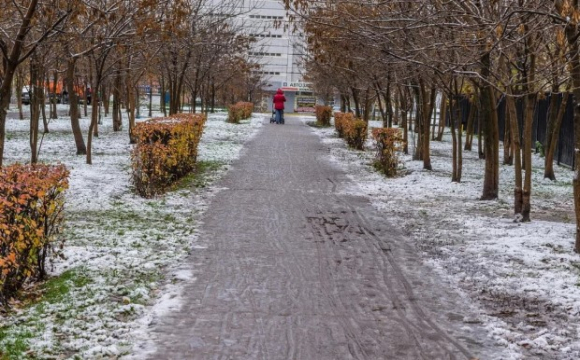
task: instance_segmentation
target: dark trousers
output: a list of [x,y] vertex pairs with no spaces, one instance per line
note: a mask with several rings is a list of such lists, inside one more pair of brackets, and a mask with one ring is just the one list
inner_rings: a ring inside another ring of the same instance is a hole
[[275,112],[276,112],[275,119],[277,124],[279,124],[283,123],[284,117],[283,119],[283,114],[284,110],[283,109],[281,110],[276,109]]

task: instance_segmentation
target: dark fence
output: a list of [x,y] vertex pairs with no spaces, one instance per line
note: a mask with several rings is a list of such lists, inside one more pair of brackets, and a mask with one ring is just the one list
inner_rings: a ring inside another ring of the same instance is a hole
[[[567,104],[566,110],[562,121],[555,158],[558,164],[574,167],[574,141],[573,118],[573,102],[571,97]],[[547,122],[549,114],[549,107],[552,96],[558,96],[558,107],[562,102],[563,94],[555,94],[553,95],[548,95],[544,98],[539,100],[536,105],[534,115],[532,142],[534,144],[540,143],[545,149],[546,143]],[[506,120],[506,103],[504,98],[501,98],[497,105],[500,141],[504,141]],[[460,102],[460,109],[463,124],[466,124],[471,105],[466,98]],[[520,132],[520,138],[522,137],[523,127],[523,102],[520,98],[516,103],[517,112],[517,116]],[[477,112],[474,118],[474,130],[476,134],[479,124],[479,115]]]

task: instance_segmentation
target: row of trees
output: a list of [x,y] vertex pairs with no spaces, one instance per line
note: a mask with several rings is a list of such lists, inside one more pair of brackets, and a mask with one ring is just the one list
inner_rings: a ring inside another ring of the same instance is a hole
[[[31,162],[37,162],[39,124],[43,118],[45,132],[49,131],[47,118],[57,118],[56,106],[58,90],[62,83],[69,97],[71,125],[78,155],[86,155],[87,164],[92,162],[91,145],[94,136],[98,136],[99,114],[101,103],[108,114],[112,99],[111,113],[115,132],[121,130],[124,107],[128,121],[130,134],[135,125],[136,113],[139,106],[140,85],[160,86],[162,94],[169,93],[169,103],[165,104],[165,97],[161,96],[163,110],[167,107],[170,114],[180,112],[186,99],[190,99],[193,112],[196,99],[202,99],[202,110],[212,109],[217,102],[226,103],[242,98],[248,88],[260,80],[251,76],[256,66],[248,58],[247,53],[252,39],[243,34],[243,25],[238,16],[244,11],[237,0],[72,0],[68,1],[48,0],[0,0],[0,55],[0,167],[3,159],[6,120],[11,94],[19,101],[21,115],[20,93],[24,85],[31,85],[30,130]],[[82,133],[79,121],[81,114],[81,96],[85,97],[85,115],[91,118],[88,134]],[[90,92],[94,105],[89,116],[86,104]],[[47,100],[51,103],[49,115],[44,113]]]
[[[482,199],[489,200],[498,198],[500,157],[497,106],[502,97],[506,102],[506,134],[504,162],[515,165],[514,191],[515,197],[514,212],[525,221],[530,221],[532,186],[532,121],[538,98],[547,94],[566,93],[561,104],[556,96],[551,97],[547,134],[546,178],[555,179],[552,163],[560,126],[567,101],[573,101],[576,149],[575,158],[576,167],[580,165],[580,58],[579,50],[580,26],[580,0],[433,0],[415,1],[393,0],[347,0],[338,2],[329,0],[284,0],[294,20],[305,28],[309,57],[306,64],[310,78],[319,94],[340,92],[344,104],[353,104],[356,115],[368,120],[372,104],[377,104],[386,127],[398,123],[405,129],[405,141],[409,125],[418,135],[414,159],[422,160],[425,169],[431,169],[429,148],[431,139],[441,139],[442,133],[434,134],[436,128],[431,126],[438,96],[442,98],[440,113],[449,113],[453,143],[453,181],[461,181],[462,150],[471,148],[474,114],[480,118],[480,157],[485,159]],[[573,182],[577,228],[575,250],[580,253],[580,177],[576,168]],[[463,145],[463,129],[458,115],[459,103],[467,97],[473,104]],[[518,116],[523,117],[523,129],[519,129]]]

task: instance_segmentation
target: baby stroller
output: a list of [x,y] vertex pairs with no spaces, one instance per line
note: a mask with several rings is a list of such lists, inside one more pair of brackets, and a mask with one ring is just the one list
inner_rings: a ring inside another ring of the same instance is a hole
[[275,115],[275,111],[273,108],[272,113],[270,120],[270,123],[274,123],[276,122]]

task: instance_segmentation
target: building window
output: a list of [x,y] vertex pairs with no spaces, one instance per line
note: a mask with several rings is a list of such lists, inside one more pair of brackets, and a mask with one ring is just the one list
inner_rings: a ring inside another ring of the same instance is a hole
[[258,75],[280,75],[280,72],[276,72],[270,71],[271,72],[265,71],[254,71],[251,73]]
[[271,57],[280,56],[283,54],[279,53],[275,53],[257,52],[249,52],[247,53],[251,56],[269,56]]
[[256,37],[258,37],[267,38],[265,37],[272,38],[282,38],[282,35],[278,34],[265,34],[261,33],[263,34],[250,34],[250,36],[258,38]]
[[285,18],[282,16],[276,16],[258,15],[249,15],[249,18],[258,19],[271,19],[278,20],[282,20]]

